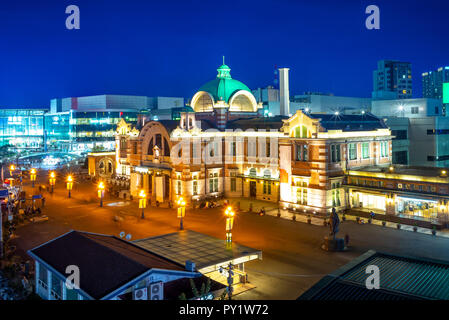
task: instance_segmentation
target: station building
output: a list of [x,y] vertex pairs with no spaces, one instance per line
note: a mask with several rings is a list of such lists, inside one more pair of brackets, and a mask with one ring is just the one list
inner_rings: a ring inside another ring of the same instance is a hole
[[137,129],[122,119],[116,130],[115,174],[129,179],[130,193],[136,197],[142,188],[153,202],[175,201],[182,196],[189,205],[209,199],[228,198],[247,198],[279,203],[280,207],[294,213],[327,215],[335,208],[339,213],[348,210],[380,213],[434,221],[447,217],[447,198],[449,194],[446,178],[446,170],[392,165],[392,133],[383,120],[367,112],[359,114],[330,114],[310,113],[298,110],[291,116],[262,117],[258,103],[241,82],[231,82],[229,66],[220,66],[217,79],[207,83],[193,97],[189,107],[180,113],[180,120],[148,121],[142,128]]
[[330,212],[333,207],[343,211],[347,205],[343,183],[348,170],[371,165],[387,166],[391,164],[391,133],[383,121],[369,114],[357,115],[342,115],[308,114],[298,110],[292,117],[280,116],[266,118],[259,115],[260,106],[244,84],[230,78],[230,68],[224,64],[218,70],[217,78],[201,87],[191,100],[191,108],[181,113],[179,121],[171,120],[149,121],[139,131],[123,120],[119,123],[116,134],[116,174],[130,178],[130,193],[136,197],[142,188],[153,199],[159,201],[174,201],[182,195],[189,203],[205,199],[225,197],[250,198],[280,203],[283,207],[305,212],[323,214]]

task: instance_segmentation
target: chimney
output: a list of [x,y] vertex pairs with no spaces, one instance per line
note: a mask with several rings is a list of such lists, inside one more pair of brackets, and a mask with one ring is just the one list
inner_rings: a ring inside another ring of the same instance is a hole
[[280,90],[280,115],[289,116],[290,111],[289,98],[289,77],[288,79],[289,68],[279,68]]

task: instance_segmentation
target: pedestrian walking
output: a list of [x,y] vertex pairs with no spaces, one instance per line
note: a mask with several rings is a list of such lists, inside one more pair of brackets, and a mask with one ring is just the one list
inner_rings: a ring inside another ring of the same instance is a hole
[[349,242],[349,235],[347,234],[346,233],[344,238],[345,244],[345,246],[348,246]]
[[42,208],[44,208],[46,199],[44,198],[46,197],[42,197],[41,201],[42,203]]

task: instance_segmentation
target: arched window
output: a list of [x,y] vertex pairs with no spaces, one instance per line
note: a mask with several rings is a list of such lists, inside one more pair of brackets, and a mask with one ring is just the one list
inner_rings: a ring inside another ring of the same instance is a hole
[[254,108],[252,103],[250,99],[246,96],[242,94],[239,94],[233,101],[231,106],[233,110],[236,110],[244,112],[254,112]]
[[154,148],[153,142],[153,138],[151,138],[150,141],[147,154],[149,155],[153,155],[153,146]]
[[166,138],[164,138],[164,156],[170,156],[170,148],[168,142]]
[[256,176],[257,174],[257,170],[255,168],[251,168],[249,172],[249,175],[252,176]]
[[264,177],[267,178],[271,178],[271,170],[269,169],[265,169],[264,172]]
[[189,129],[193,127],[193,125],[192,118],[189,118]]
[[205,93],[203,93],[198,99],[195,104],[194,106],[194,110],[197,112],[204,112],[213,111],[213,102],[209,95]]

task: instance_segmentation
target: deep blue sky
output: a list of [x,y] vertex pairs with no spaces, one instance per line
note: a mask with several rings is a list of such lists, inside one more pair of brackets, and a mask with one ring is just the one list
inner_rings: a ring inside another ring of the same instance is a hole
[[[50,98],[104,94],[127,94],[157,96],[183,96],[189,99],[201,85],[216,76],[216,70],[224,54],[233,77],[253,88],[272,84],[274,66],[290,67],[290,94],[299,94],[305,91],[331,92],[337,95],[369,97],[372,89],[372,74],[378,59],[397,59],[412,62],[414,97],[421,97],[421,73],[449,63],[449,1],[425,0],[420,1],[398,0],[378,1],[334,0],[284,1],[212,1],[91,0],[87,1],[71,0],[15,0],[0,2],[0,106],[48,106]],[[81,30],[67,30],[65,26],[65,7],[71,4],[79,5],[81,15]],[[365,8],[370,4],[379,5],[381,15],[381,30],[367,30],[365,26]]]

